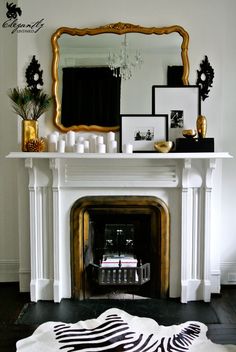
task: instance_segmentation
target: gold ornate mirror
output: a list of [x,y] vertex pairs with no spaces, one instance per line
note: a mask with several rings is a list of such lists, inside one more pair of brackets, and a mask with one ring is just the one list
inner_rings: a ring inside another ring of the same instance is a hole
[[[70,130],[77,131],[97,131],[102,132],[119,130],[119,125],[112,115],[109,121],[96,123],[88,117],[83,122],[69,122],[70,116],[64,114],[62,120],[63,96],[66,91],[63,81],[65,68],[72,67],[94,68],[102,67],[108,69],[109,55],[116,53],[117,58],[123,42],[127,40],[129,53],[129,57],[136,57],[134,52],[138,50],[142,59],[142,64],[140,69],[134,69],[133,76],[129,79],[121,79],[120,87],[121,113],[149,113],[151,108],[151,89],[152,85],[166,85],[166,74],[168,66],[182,66],[182,81],[184,85],[188,85],[189,68],[188,53],[188,47],[189,37],[187,32],[181,27],[176,25],[174,26],[158,28],[156,27],[143,27],[136,25],[125,23],[117,23],[95,28],[75,28],[61,27],[53,34],[51,40],[53,53],[52,68],[52,93],[55,101],[54,118],[54,124],[60,131],[65,132]],[[77,101],[78,95],[74,94],[72,82],[69,80],[67,86],[72,91],[67,94],[67,103],[70,106]],[[92,99],[87,104],[93,106]],[[136,66],[131,61],[131,66]],[[81,91],[84,90],[82,86]]]

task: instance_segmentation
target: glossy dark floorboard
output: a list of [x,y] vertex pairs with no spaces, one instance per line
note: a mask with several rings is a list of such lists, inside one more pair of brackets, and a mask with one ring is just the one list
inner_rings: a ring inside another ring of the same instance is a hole
[[[19,293],[18,284],[16,283],[0,283],[0,352],[16,352],[16,341],[31,335],[38,325],[39,324],[16,324],[17,319],[23,308],[30,300],[29,293]],[[232,286],[228,286],[222,287],[222,294],[212,298],[212,302],[210,304],[211,310],[207,309],[205,310],[206,314],[212,310],[217,318],[212,322],[214,315],[204,317],[204,321],[208,327],[208,337],[214,342],[224,344],[232,344],[236,345],[236,287]],[[182,319],[186,316],[187,321],[191,315],[195,316],[196,306],[201,310],[203,315],[205,307],[209,307],[209,305],[202,302],[196,302],[197,305],[191,303],[186,305],[178,304],[178,313]],[[175,314],[169,314],[165,316],[165,322],[168,326],[174,323],[173,316],[176,320]],[[59,310],[59,305],[57,304],[50,303],[53,307],[54,314],[58,308]],[[170,303],[169,307],[177,308],[171,303]],[[95,312],[93,318],[98,317]],[[191,314],[191,307],[193,307],[193,311]]]
[[159,325],[167,326],[171,324],[180,324],[189,321],[200,321],[206,324],[215,324],[220,322],[214,310],[209,303],[197,302],[190,302],[187,304],[181,305],[178,300],[148,299],[137,299],[133,300],[121,299],[91,299],[82,301],[67,299],[63,299],[59,305],[52,302],[38,301],[40,302],[27,304],[17,321],[18,324],[25,324],[29,325],[36,324],[41,324],[49,321],[53,321],[69,323],[75,323],[81,320],[93,319],[101,314],[111,308],[117,308],[127,312],[129,314],[150,318],[158,322]]

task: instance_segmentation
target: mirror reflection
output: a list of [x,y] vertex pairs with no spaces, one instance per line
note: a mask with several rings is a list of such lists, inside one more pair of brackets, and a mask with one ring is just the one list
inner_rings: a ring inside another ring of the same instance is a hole
[[61,28],[52,36],[53,52],[53,91],[55,95],[55,111],[54,122],[61,131],[76,130],[84,130],[115,131],[119,129],[119,115],[137,113],[144,114],[151,113],[151,86],[156,85],[167,85],[167,67],[178,66],[183,66],[183,83],[188,84],[188,65],[187,48],[188,40],[183,29],[177,26],[171,27],[169,35],[157,35],[153,33],[153,29],[148,29],[148,33],[136,32],[131,24],[130,32],[122,33],[121,28],[117,34],[104,30],[108,27],[103,27],[103,32],[96,35],[84,35],[82,30],[76,30]]

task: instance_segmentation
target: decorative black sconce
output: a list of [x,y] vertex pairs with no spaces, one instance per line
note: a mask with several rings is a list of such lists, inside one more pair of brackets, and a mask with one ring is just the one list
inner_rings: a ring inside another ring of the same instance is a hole
[[36,59],[35,58],[35,54],[26,70],[25,75],[28,88],[30,89],[35,93],[36,93],[41,89],[37,86],[43,86],[43,81],[42,77],[43,73],[43,70],[40,70],[40,65]]
[[196,84],[200,86],[200,95],[203,101],[208,97],[209,97],[209,93],[210,91],[209,87],[213,87],[212,86],[214,75],[214,71],[208,60],[208,58],[206,55],[205,58],[200,64],[200,70],[197,70],[197,79]]

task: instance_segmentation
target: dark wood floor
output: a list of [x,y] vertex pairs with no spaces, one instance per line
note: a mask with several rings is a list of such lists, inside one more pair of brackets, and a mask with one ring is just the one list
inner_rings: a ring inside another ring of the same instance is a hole
[[[19,293],[18,284],[16,283],[0,283],[0,352],[16,352],[16,341],[23,338],[27,337],[33,333],[37,326],[29,325],[23,325],[15,324],[15,322],[25,304],[30,301],[28,293]],[[223,344],[231,344],[236,345],[236,286],[226,286],[222,287],[222,291],[221,295],[213,296],[211,304],[217,315],[220,322],[219,324],[208,324],[208,336],[213,342]]]

